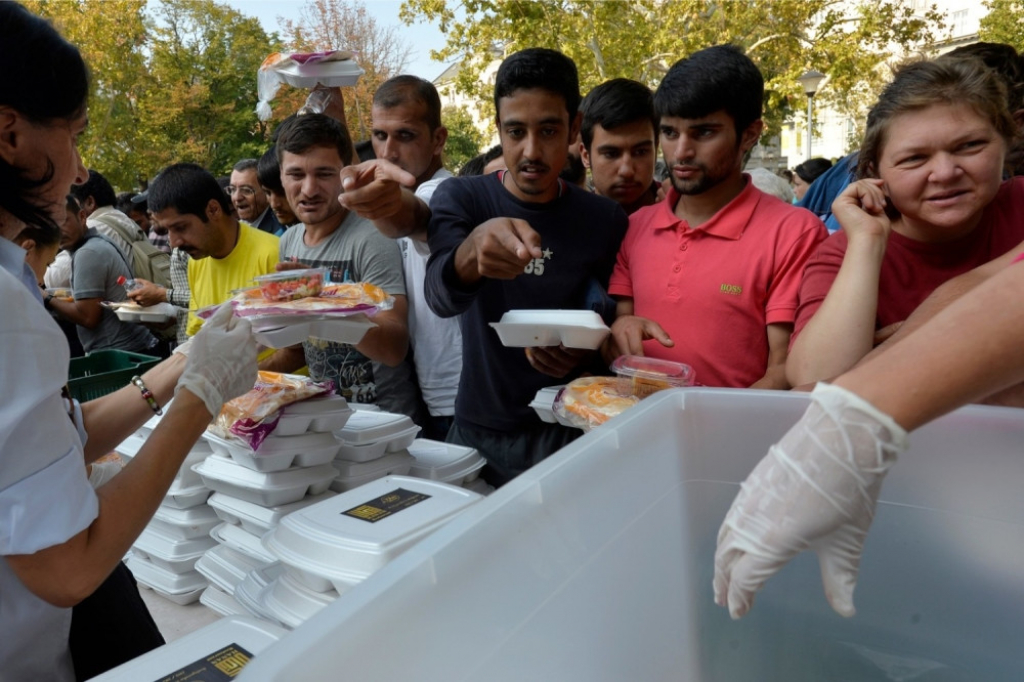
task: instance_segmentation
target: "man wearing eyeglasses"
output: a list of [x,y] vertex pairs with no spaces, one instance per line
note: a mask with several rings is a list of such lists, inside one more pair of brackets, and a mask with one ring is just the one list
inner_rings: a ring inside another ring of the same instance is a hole
[[240,220],[244,221],[259,230],[280,236],[286,230],[278,221],[274,213],[269,207],[269,200],[258,182],[257,171],[258,160],[254,159],[244,159],[236,163],[230,176],[230,183],[227,189]]

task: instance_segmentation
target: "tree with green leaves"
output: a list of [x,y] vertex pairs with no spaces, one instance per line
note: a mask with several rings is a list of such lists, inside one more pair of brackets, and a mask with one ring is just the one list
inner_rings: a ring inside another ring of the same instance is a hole
[[481,153],[482,148],[486,141],[483,134],[478,129],[470,112],[464,107],[443,107],[442,112],[442,122],[448,132],[448,136],[445,146],[445,167],[454,173],[468,161]]
[[1012,46],[1019,52],[1024,52],[1024,4],[1018,0],[985,0],[984,5],[988,12],[981,20],[979,31],[979,39],[983,41],[1007,44]]
[[577,62],[583,92],[610,78],[627,77],[656,86],[667,69],[680,58],[707,46],[728,43],[740,46],[760,68],[766,80],[765,133],[775,135],[794,110],[802,111],[805,98],[796,78],[812,68],[828,75],[817,100],[850,114],[860,113],[889,77],[885,64],[933,43],[943,30],[942,16],[933,8],[919,14],[901,0],[610,0],[602,3],[580,0],[405,0],[400,15],[405,22],[435,21],[448,40],[445,48],[431,53],[431,58],[443,60],[463,59],[457,79],[459,90],[477,98],[486,111],[493,87],[479,78],[497,45],[507,53],[534,46],[559,49]]
[[347,122],[354,140],[369,139],[372,98],[377,88],[386,80],[401,73],[408,63],[412,48],[399,38],[395,26],[380,26],[363,5],[342,0],[307,0],[300,10],[298,21],[279,19],[288,49],[295,51],[349,50],[356,53],[358,63],[365,72],[356,86],[343,89]]

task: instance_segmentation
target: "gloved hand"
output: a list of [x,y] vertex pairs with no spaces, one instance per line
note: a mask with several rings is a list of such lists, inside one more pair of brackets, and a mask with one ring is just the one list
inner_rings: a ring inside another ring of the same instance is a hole
[[805,549],[813,549],[818,555],[826,596],[833,609],[845,617],[854,615],[853,596],[863,545],[874,515],[876,503],[885,474],[907,446],[907,432],[889,417],[849,390],[826,384],[818,384],[812,394],[813,403],[798,422],[762,459],[744,483],[719,532],[715,561],[714,588],[716,604],[728,607],[732,618],[741,618],[751,608],[756,592],[793,557]]
[[232,306],[223,306],[206,321],[198,333],[191,339],[187,364],[177,384],[175,393],[185,388],[202,399],[213,419],[219,413],[223,403],[252,389],[257,378],[256,343],[252,335],[250,323],[246,320],[234,317]]

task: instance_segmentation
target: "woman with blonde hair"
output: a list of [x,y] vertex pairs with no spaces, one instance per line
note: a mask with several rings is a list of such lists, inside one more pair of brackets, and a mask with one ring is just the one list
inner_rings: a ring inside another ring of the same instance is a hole
[[794,386],[829,379],[848,371],[874,347],[877,333],[906,319],[935,288],[950,279],[1017,248],[1024,239],[1024,177],[1002,182],[1006,155],[1016,136],[1016,125],[1008,110],[1006,88],[998,75],[974,58],[941,58],[902,67],[870,112],[858,165],[859,180],[845,189],[833,203],[833,212],[843,229],[824,241],[805,269],[786,376]]

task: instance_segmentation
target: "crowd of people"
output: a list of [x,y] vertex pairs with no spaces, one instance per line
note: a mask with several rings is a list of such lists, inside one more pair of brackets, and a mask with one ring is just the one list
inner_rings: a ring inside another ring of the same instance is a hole
[[[150,519],[185,455],[225,401],[252,388],[258,368],[330,380],[343,397],[412,416],[427,437],[474,447],[486,459],[485,480],[499,487],[579,436],[579,430],[542,422],[528,405],[538,390],[587,374],[607,374],[610,360],[627,353],[687,363],[703,386],[784,390],[816,385],[807,414],[751,474],[723,525],[716,562],[715,598],[737,618],[747,612],[760,585],[796,553],[812,546],[821,554],[826,591],[836,611],[850,615],[859,554],[883,477],[906,444],[906,432],[969,400],[1017,404],[1024,366],[1013,354],[1024,312],[1014,293],[1024,270],[1008,266],[1024,251],[1024,223],[1016,213],[1024,188],[1012,174],[1019,141],[1021,67],[1013,48],[984,44],[901,67],[870,112],[859,154],[835,163],[813,158],[794,169],[794,200],[771,193],[744,167],[763,130],[764,81],[756,65],[736,46],[710,46],[675,62],[654,91],[635,81],[615,78],[582,95],[574,62],[556,50],[529,47],[507,56],[496,73],[493,97],[500,143],[453,174],[443,166],[446,138],[438,93],[430,82],[405,74],[386,81],[373,96],[370,144],[352,142],[335,90],[321,112],[303,110],[280,125],[260,159],[240,159],[224,179],[193,163],[176,163],[162,170],[142,193],[117,193],[100,172],[84,168],[76,144],[87,124],[88,75],[80,53],[47,23],[13,2],[0,2],[0,59],[28,64],[0,75],[0,291],[3,295],[0,432],[0,666],[5,679],[71,679],[95,668],[95,647],[68,645],[74,607],[124,570],[119,561]],[[395,300],[356,345],[316,339],[259,355],[248,324],[224,307],[203,323],[195,311],[222,303],[261,274],[307,267],[327,267],[332,280],[374,283]],[[602,314],[612,331],[601,350],[504,347],[490,324],[516,309],[588,309]],[[86,352],[112,348],[166,357],[136,383],[82,405],[63,392],[74,344]],[[111,480],[91,480],[87,465],[108,452],[176,394],[175,401],[138,455]],[[171,304],[178,317],[158,328],[123,322],[102,303],[130,299],[142,305]],[[941,335],[964,323],[992,341],[968,354],[962,334]]]

